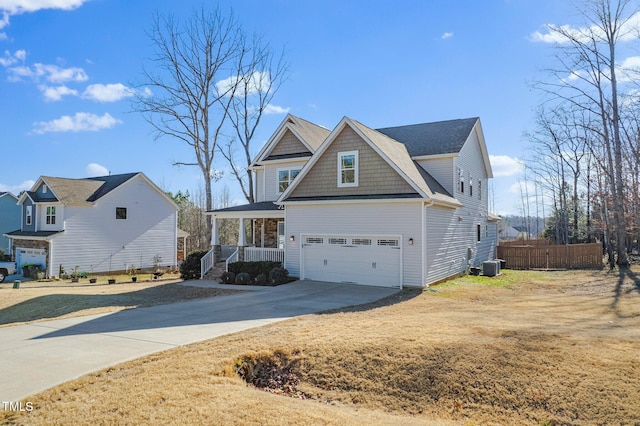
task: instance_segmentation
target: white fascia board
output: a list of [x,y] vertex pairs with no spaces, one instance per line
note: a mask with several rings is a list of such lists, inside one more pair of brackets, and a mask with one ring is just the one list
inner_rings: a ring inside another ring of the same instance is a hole
[[450,158],[454,158],[459,157],[459,153],[443,153],[445,154],[424,155],[411,157],[411,159],[415,161],[426,160],[437,159]]
[[332,200],[317,200],[295,201],[286,201],[278,202],[276,203],[284,206],[291,205],[334,204],[369,204],[392,203],[404,203],[408,204],[423,203],[428,200],[421,198],[408,199],[404,198],[400,198],[396,199],[364,199],[360,200],[356,199]]

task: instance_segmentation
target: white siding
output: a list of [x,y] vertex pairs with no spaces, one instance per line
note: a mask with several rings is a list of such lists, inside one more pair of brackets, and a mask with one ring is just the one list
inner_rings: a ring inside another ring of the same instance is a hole
[[[93,272],[102,272],[126,269],[125,265],[134,265],[139,268],[149,268],[153,266],[155,255],[161,256],[161,266],[172,266],[176,264],[177,224],[175,208],[141,177],[136,177],[98,200],[94,205],[89,207],[69,206],[65,208],[65,231],[52,239],[51,254],[50,275],[58,275],[60,264],[70,273],[77,265],[80,271]],[[125,207],[127,211],[127,219],[116,219],[115,207]]]
[[[455,210],[447,209],[434,206],[426,207],[426,228],[427,236],[426,265],[427,283],[432,283],[465,271],[467,266],[476,266],[489,259],[493,259],[495,252],[495,238],[490,233],[487,237],[488,227],[487,175],[484,165],[478,139],[474,130],[461,150],[459,156],[453,162],[452,166],[461,168],[465,177],[465,193],[460,193],[458,188],[452,188],[452,195],[458,199],[464,206]],[[469,194],[469,174],[473,180],[473,195]],[[478,192],[478,178],[482,181],[482,196]],[[480,224],[481,239],[477,242],[477,228]]]
[[278,169],[301,169],[309,159],[304,160],[300,160],[289,162],[285,162],[269,163],[265,164],[265,180],[266,178],[265,196],[264,201],[275,201],[281,194],[278,190],[278,175],[277,173]]
[[[418,202],[354,203],[287,205],[285,212],[286,240],[286,249],[285,266],[292,276],[300,276],[300,252],[303,234],[393,235],[398,235],[402,237],[402,263],[403,285],[418,287],[423,286],[422,279],[422,201]],[[414,239],[414,245],[409,245],[409,238]],[[295,236],[295,242],[290,241],[289,236]]]
[[255,181],[255,202],[261,202],[266,201],[264,191],[265,188],[264,183],[264,169],[256,169],[255,172],[254,183]]
[[445,158],[439,158],[424,160],[419,160],[418,163],[438,181],[449,193],[453,194],[454,188],[454,171],[453,167],[454,157],[449,157]]

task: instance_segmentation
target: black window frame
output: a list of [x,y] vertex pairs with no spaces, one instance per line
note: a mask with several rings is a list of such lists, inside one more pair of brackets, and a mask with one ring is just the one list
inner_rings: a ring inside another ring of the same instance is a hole
[[126,220],[127,218],[127,208],[125,207],[116,207],[116,220]]

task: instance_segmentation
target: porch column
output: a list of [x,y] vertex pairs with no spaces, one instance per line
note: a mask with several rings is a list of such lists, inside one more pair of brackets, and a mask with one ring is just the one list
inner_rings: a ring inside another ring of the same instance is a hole
[[239,217],[239,234],[237,246],[238,246],[238,260],[240,261],[244,261],[244,248],[246,245],[246,231],[244,225],[244,221],[245,219],[241,217],[240,219]]
[[212,222],[212,224],[211,246],[213,246],[220,245],[219,236],[219,230],[217,218],[214,215]]

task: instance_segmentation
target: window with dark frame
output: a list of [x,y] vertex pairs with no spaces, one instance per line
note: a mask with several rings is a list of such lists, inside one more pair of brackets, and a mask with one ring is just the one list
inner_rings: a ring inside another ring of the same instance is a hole
[[482,235],[481,229],[481,225],[479,224],[477,224],[477,240],[478,242],[481,241],[481,233]]
[[123,207],[116,207],[116,219],[127,219],[127,208]]

